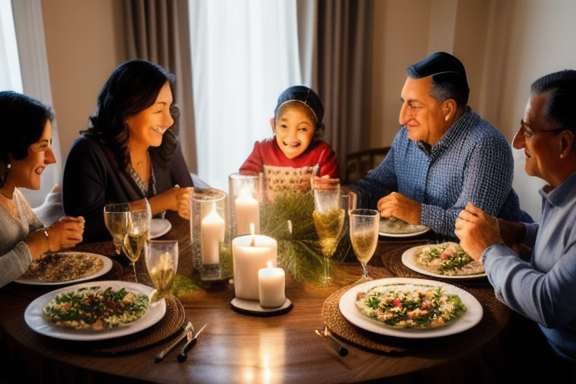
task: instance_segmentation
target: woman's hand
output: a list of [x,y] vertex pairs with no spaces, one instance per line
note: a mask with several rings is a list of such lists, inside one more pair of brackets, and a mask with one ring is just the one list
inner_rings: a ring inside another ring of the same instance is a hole
[[177,209],[179,216],[187,220],[190,220],[190,199],[194,190],[193,186],[186,188],[181,188],[182,193],[178,197],[178,209]]
[[81,242],[83,238],[84,224],[84,217],[64,217],[47,227],[45,227],[31,234],[25,241],[29,248],[33,259],[48,251],[54,252],[65,248],[69,248],[74,246]]
[[150,198],[149,201],[151,208],[152,216],[167,210],[177,211],[180,216],[188,220],[190,216],[190,198],[194,187],[179,188],[181,187],[176,186],[157,195]]

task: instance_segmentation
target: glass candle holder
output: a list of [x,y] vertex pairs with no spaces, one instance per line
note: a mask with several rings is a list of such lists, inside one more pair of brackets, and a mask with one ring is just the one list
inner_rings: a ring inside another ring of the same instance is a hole
[[227,222],[228,218],[227,211],[227,196],[226,192],[215,189],[197,189],[194,193],[191,199],[191,236],[193,247],[193,263],[194,267],[200,274],[201,280],[207,281],[214,280],[220,280],[226,277],[222,272],[222,266],[225,261],[226,254],[230,253],[229,248],[229,232]]
[[253,175],[244,175],[237,173],[229,175],[229,193],[230,199],[229,203],[230,209],[230,227],[231,239],[243,235],[251,234],[250,224],[254,224],[254,233],[258,234],[260,232],[259,205],[261,200],[260,193],[260,177]]

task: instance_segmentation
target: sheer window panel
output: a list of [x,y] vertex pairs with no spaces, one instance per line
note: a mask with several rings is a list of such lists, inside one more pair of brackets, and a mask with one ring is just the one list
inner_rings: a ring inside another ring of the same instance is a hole
[[273,114],[277,99],[281,92],[289,86],[303,84],[300,67],[296,0],[189,0],[194,102],[199,177],[215,188],[228,191],[228,176],[237,171],[251,152],[255,142],[273,136],[269,121]]
[[12,6],[12,0],[0,0],[0,90],[12,90],[21,93],[23,89],[18,52]]
[[[15,32],[17,49],[9,54],[19,58],[19,67],[21,82],[20,88],[15,90],[36,99],[49,106],[53,106],[45,41],[41,0],[21,0],[12,2],[13,26]],[[52,189],[60,181],[61,167],[61,153],[57,121],[56,117],[52,123],[52,147],[57,163],[47,167],[41,177],[41,188],[37,190],[21,189],[28,202],[33,208],[42,205]],[[6,16],[2,10],[2,17]]]

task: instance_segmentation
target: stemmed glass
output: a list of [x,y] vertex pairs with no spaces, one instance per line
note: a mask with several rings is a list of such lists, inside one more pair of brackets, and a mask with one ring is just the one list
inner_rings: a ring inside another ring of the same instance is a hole
[[137,283],[138,281],[136,270],[136,263],[140,257],[149,236],[150,226],[150,211],[147,207],[131,211],[128,216],[128,220],[127,231],[123,241],[123,251],[129,259],[133,268],[135,280]]
[[353,249],[363,268],[363,278],[367,279],[371,279],[368,273],[367,266],[375,251],[377,246],[379,230],[380,214],[378,210],[368,209],[355,209],[350,211],[350,236]]
[[156,302],[169,295],[177,271],[179,254],[178,247],[178,241],[174,240],[147,240],[145,250],[145,258],[147,269],[153,284],[156,289],[151,296],[151,302]]
[[116,254],[120,255],[123,244],[124,238],[127,232],[128,222],[128,218],[130,211],[130,207],[128,203],[121,203],[117,204],[109,204],[104,207],[104,218],[105,224],[113,239],[113,243],[115,247]]
[[342,234],[346,213],[342,203],[345,201],[341,199],[339,179],[324,179],[318,178],[313,181],[314,208],[313,217],[316,230],[319,237],[319,242],[323,256],[324,272],[321,283],[324,285],[329,285],[331,280],[330,269],[330,260],[337,248]]

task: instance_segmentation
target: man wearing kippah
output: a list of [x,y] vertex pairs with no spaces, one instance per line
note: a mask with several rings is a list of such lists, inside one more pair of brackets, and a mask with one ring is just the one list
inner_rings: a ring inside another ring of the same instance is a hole
[[401,94],[402,106],[400,112],[399,121],[402,126],[395,138],[390,151],[378,167],[350,188],[358,194],[358,207],[377,208],[383,217],[394,217],[412,224],[426,225],[438,234],[454,237],[454,225],[460,211],[470,202],[490,214],[514,222],[532,222],[531,216],[520,209],[518,197],[512,188],[514,162],[510,146],[505,137],[467,105],[469,90],[464,66],[456,57],[444,52],[437,52],[407,68],[408,76]]

